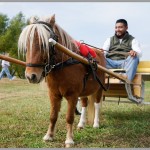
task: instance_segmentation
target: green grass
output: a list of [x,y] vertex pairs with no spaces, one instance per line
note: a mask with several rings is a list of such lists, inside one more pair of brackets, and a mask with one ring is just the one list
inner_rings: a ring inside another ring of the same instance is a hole
[[[56,133],[55,138],[53,142],[43,142],[42,138],[45,134],[47,130],[49,122],[49,109],[50,109],[48,96],[47,91],[42,89],[39,85],[30,84],[25,80],[17,79],[13,81],[9,81],[8,79],[2,79],[0,82],[0,130],[0,148],[57,148],[64,147],[64,143],[66,135],[66,131],[65,124],[66,102],[64,99],[62,102],[61,112],[60,112],[56,127]],[[91,125],[86,125],[85,129],[79,131],[76,128],[79,120],[79,116],[75,116],[74,129],[74,136],[75,146],[73,147],[80,148],[98,147],[107,148],[117,148],[121,147],[126,148],[136,147],[145,148],[150,148],[150,105],[144,105],[126,104],[120,103],[119,105],[116,103],[110,103],[104,102],[103,104],[100,118],[101,122],[100,128],[94,130]],[[145,100],[150,102],[150,82],[146,82]]]

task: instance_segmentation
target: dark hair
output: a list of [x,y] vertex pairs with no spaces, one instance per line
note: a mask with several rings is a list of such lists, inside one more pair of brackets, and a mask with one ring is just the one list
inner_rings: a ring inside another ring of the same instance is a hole
[[126,26],[128,26],[128,24],[126,20],[124,19],[119,19],[115,22],[118,23],[122,23]]

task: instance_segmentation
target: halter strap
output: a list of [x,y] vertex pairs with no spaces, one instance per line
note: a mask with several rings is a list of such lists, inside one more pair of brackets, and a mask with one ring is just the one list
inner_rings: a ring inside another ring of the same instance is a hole
[[26,64],[26,67],[41,67],[41,68],[45,67],[45,64],[35,64],[30,63]]
[[47,26],[50,30],[46,29],[46,30],[50,31],[51,37],[52,38],[56,41],[58,42],[58,37],[53,30],[52,26],[48,23],[43,21],[38,21],[32,24],[42,24]]
[[43,24],[47,26],[51,29],[52,29],[52,27],[49,23],[42,21],[38,21],[32,24]]

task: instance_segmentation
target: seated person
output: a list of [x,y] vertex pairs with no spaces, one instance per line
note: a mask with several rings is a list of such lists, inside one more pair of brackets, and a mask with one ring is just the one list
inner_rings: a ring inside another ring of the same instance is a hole
[[[136,73],[137,68],[139,61],[139,57],[143,56],[142,55],[142,53],[140,45],[138,41],[131,35],[127,32],[128,26],[127,21],[123,19],[120,19],[116,21],[115,28],[115,35],[109,38],[105,41],[102,49],[109,52],[106,52],[106,68],[111,69],[118,69],[122,68],[122,69],[126,70],[126,72],[123,76],[127,78],[131,81],[132,81]],[[123,55],[128,53],[128,57],[127,55]],[[122,53],[124,52],[124,54]]]

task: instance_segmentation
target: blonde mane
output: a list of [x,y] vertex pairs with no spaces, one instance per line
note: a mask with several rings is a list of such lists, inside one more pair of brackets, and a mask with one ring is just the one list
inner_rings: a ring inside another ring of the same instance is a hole
[[[43,20],[43,17],[41,20],[36,18],[37,17],[33,17],[30,19],[30,23],[32,24],[26,26],[23,30],[21,34],[20,35],[18,42],[18,51],[19,53],[23,53],[24,56],[25,54],[27,49],[27,45],[28,45],[30,41],[30,49],[32,52],[32,47],[34,39],[35,33],[36,32],[37,32],[39,41],[39,44],[43,46],[43,48],[44,52],[48,53],[49,51],[49,41],[51,30],[47,25],[43,24],[36,24],[37,21],[45,21],[43,22],[49,23],[50,19],[45,19]],[[57,29],[60,35],[60,37],[62,41],[62,45],[63,45],[72,51],[73,49],[72,45],[74,42],[74,46],[77,46],[74,39],[65,31],[58,25],[56,23],[55,26]],[[40,49],[41,51],[41,48]]]

